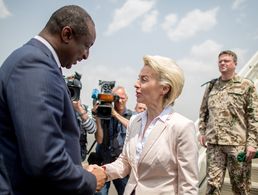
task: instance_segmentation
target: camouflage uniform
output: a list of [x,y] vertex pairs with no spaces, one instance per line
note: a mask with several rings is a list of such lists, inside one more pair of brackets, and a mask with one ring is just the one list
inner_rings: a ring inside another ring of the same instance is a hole
[[208,183],[207,194],[220,194],[220,190],[224,180],[226,166],[228,169],[233,191],[236,194],[247,194],[250,190],[250,177],[251,163],[237,161],[236,156],[240,151],[244,151],[247,146],[257,147],[258,117],[258,100],[256,91],[254,85],[250,80],[244,79],[237,75],[235,75],[232,79],[226,82],[219,79],[217,79],[209,93],[209,86],[206,89],[201,106],[200,111],[199,130],[201,135],[205,135],[208,147],[207,148],[207,167]]

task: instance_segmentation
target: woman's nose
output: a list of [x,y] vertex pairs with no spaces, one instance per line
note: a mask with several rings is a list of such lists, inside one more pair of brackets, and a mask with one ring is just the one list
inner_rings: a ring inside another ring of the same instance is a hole
[[134,85],[135,88],[139,88],[139,80],[137,80]]

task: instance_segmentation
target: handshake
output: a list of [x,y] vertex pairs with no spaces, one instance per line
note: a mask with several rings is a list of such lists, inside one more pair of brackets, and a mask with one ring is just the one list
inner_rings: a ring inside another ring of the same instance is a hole
[[90,172],[94,175],[95,175],[97,183],[96,192],[100,191],[103,186],[104,186],[106,181],[107,181],[107,175],[104,168],[100,166],[93,164],[95,165],[92,165],[82,164],[83,168],[88,171]]

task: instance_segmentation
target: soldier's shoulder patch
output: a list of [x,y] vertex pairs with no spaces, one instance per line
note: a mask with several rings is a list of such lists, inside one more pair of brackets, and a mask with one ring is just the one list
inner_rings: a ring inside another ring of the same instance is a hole
[[243,78],[243,80],[241,81],[246,82],[253,84],[254,84],[253,80],[252,80],[248,78]]
[[236,75],[235,80],[233,81],[243,83],[253,84],[254,83],[251,79],[244,77],[239,76],[241,75]]

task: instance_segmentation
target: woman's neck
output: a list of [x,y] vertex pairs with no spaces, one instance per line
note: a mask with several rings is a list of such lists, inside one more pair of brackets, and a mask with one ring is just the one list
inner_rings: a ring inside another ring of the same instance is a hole
[[151,107],[153,106],[148,107],[147,112],[147,116],[148,120],[152,121],[153,119],[160,115],[160,114],[163,110],[165,108],[161,105],[157,106],[155,106]]

